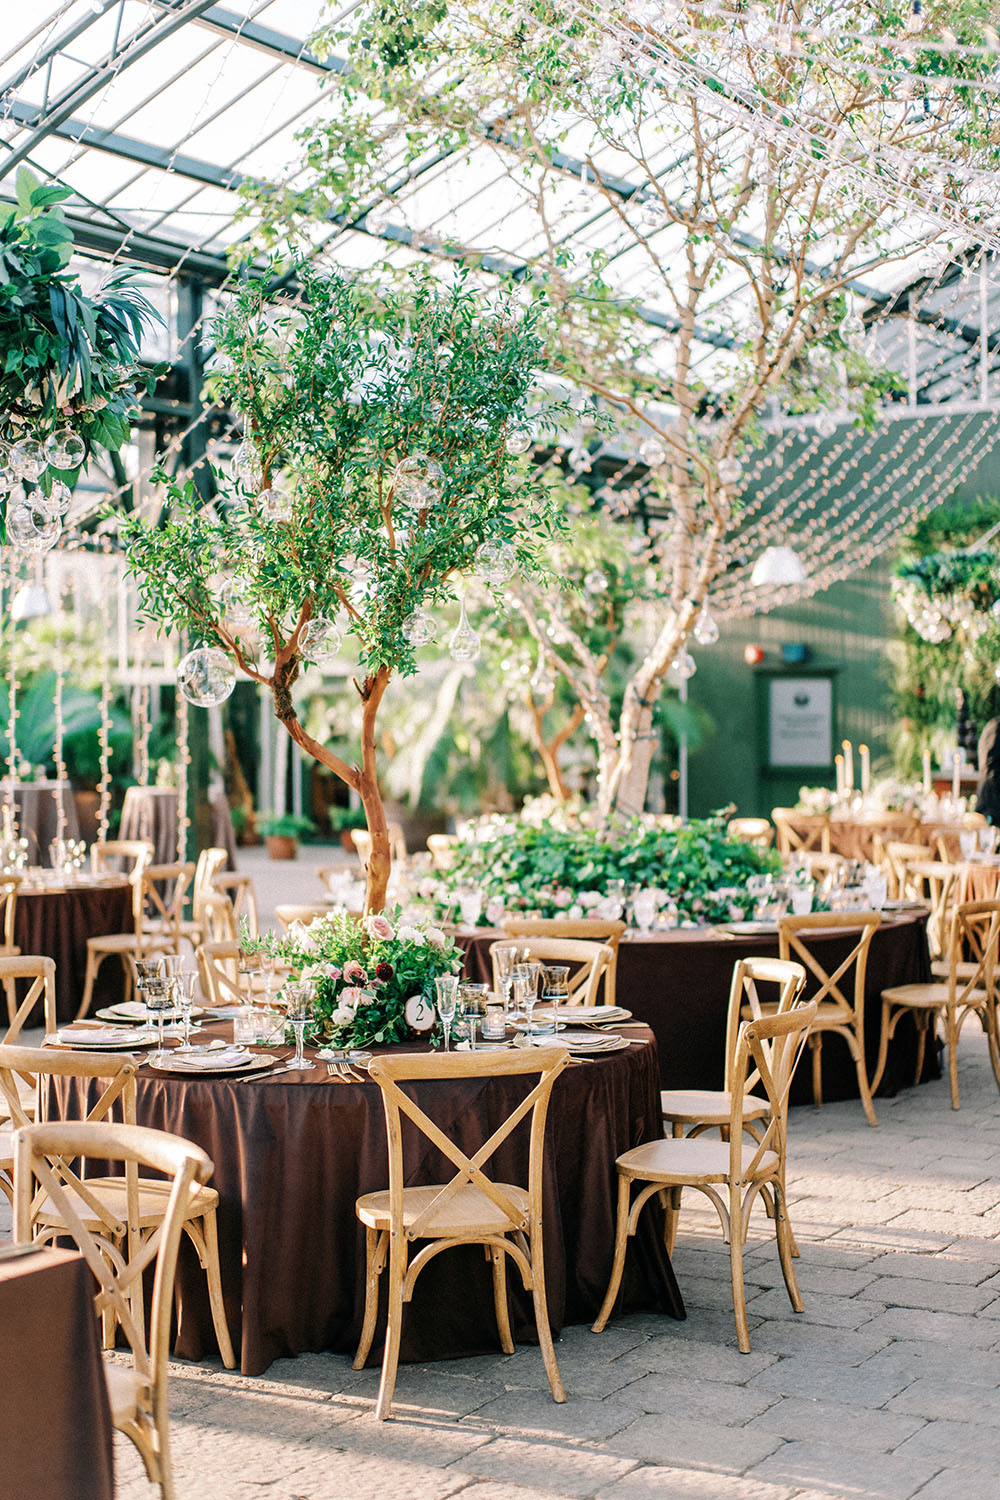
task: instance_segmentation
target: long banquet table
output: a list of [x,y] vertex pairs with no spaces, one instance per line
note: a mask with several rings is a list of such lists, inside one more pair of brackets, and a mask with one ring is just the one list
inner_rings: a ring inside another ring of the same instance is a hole
[[65,1250],[46,1249],[0,1262],[0,1369],[4,1371],[3,1436],[0,1445],[0,1495],[6,1500],[28,1500],[110,1500],[114,1492],[112,1429],[94,1302],[96,1283],[82,1256]]
[[[125,877],[83,877],[69,886],[25,883],[19,888],[15,907],[14,940],[23,955],[44,955],[56,962],[57,1016],[62,1023],[75,1017],[82,998],[89,937],[125,932],[132,928],[132,889]],[[118,1002],[124,997],[122,965],[114,956],[104,961],[95,982],[93,1009]]]
[[[657,1040],[662,1087],[716,1089],[723,1086],[723,1057],[729,990],[734,960],[741,956],[778,956],[776,934],[727,936],[720,929],[678,929],[646,934],[627,932],[620,943],[617,973],[617,1000],[651,1028]],[[871,1072],[877,1059],[882,989],[892,985],[923,982],[931,978],[926,935],[926,911],[886,918],[871,940],[866,980],[866,1052]],[[844,1041],[830,1036],[823,1044],[823,1086],[825,1099],[857,1097],[856,1075]],[[892,1044],[880,1092],[887,1095],[912,1082],[916,1044],[913,1026],[902,1023]],[[471,980],[490,980],[489,945],[504,935],[492,930],[459,931],[456,938],[467,950],[466,971]],[[816,938],[816,953],[831,974],[856,941],[849,931],[833,931]],[[793,1103],[812,1101],[808,1067],[800,1069],[793,1087]],[[937,1053],[929,1048],[923,1077],[939,1077]]]
[[[387,1186],[387,1146],[381,1097],[374,1082],[343,1084],[330,1080],[325,1062],[309,1070],[242,1084],[234,1079],[175,1077],[142,1067],[137,1075],[138,1122],[174,1132],[198,1143],[214,1160],[212,1183],[220,1192],[219,1229],[221,1272],[230,1329],[245,1374],[261,1374],[275,1358],[316,1350],[354,1351],[364,1306],[364,1233],[354,1213],[357,1196]],[[606,1289],[614,1242],[617,1155],[660,1133],[656,1048],[647,1027],[626,1032],[646,1043],[567,1069],[555,1082],[548,1118],[545,1200],[558,1206],[545,1219],[545,1269],[551,1328],[594,1317]],[[440,1254],[423,1272],[404,1321],[403,1359],[416,1360],[498,1351],[489,1268],[480,1248],[469,1247]],[[530,1087],[525,1078],[459,1080],[414,1086],[414,1095],[461,1147],[480,1145]],[[654,1211],[645,1215],[627,1266],[625,1303],[685,1316]],[[181,1300],[176,1353],[195,1359],[217,1352],[203,1274],[185,1242],[179,1268]],[[511,1182],[526,1181],[527,1139],[521,1126],[487,1169]],[[509,1273],[514,1338],[534,1341],[531,1301],[513,1272]],[[412,1181],[448,1181],[455,1169],[427,1148]],[[231,1037],[230,1025],[200,1035]],[[381,1358],[381,1325],[371,1359]]]

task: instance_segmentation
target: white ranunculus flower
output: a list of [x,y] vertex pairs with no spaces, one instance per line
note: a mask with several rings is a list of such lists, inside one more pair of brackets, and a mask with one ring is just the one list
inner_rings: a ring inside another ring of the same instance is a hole
[[397,928],[396,935],[396,939],[401,942],[409,942],[417,946],[424,946],[427,940],[423,932],[414,926],[406,925],[401,925]]
[[426,940],[433,946],[437,948],[442,948],[446,940],[446,935],[443,930],[435,926],[429,926],[426,931]]

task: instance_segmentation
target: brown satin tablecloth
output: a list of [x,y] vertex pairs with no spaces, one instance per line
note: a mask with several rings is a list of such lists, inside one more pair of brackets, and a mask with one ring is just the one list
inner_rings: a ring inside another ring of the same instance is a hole
[[[243,1084],[228,1078],[173,1078],[144,1067],[137,1075],[139,1123],[184,1135],[207,1151],[216,1166],[211,1181],[220,1193],[219,1234],[222,1279],[231,1333],[245,1374],[261,1374],[275,1358],[312,1350],[354,1351],[360,1331],[364,1301],[364,1232],[354,1213],[358,1195],[388,1186],[386,1132],[380,1093],[373,1081],[346,1085],[329,1080],[325,1062],[311,1071]],[[547,1125],[545,1272],[550,1319],[554,1335],[568,1322],[591,1320],[604,1297],[614,1248],[617,1155],[661,1133],[656,1050],[646,1027],[628,1032],[648,1042],[567,1070],[555,1081]],[[498,1351],[489,1266],[478,1246],[441,1253],[422,1273],[404,1319],[403,1358],[412,1361]],[[413,1084],[416,1099],[465,1150],[480,1145],[533,1085],[522,1077]],[[656,1206],[647,1211],[629,1251],[624,1305],[685,1315],[663,1242]],[[194,1359],[217,1352],[203,1276],[187,1242],[182,1245],[177,1353]],[[522,1124],[497,1155],[488,1171],[513,1182],[527,1181],[527,1133]],[[531,1302],[512,1269],[509,1273],[512,1326],[516,1340],[535,1341]],[[455,1170],[425,1144],[411,1182],[448,1181]],[[372,1362],[381,1359],[382,1326],[373,1345]],[[216,1034],[232,1035],[225,1022]]]
[[3,1416],[0,1440],[0,1500],[111,1500],[114,1491],[111,1423],[94,1301],[96,1283],[83,1258],[74,1252],[49,1249],[0,1262],[0,1369],[3,1373]]
[[4,787],[12,789],[19,833],[28,840],[30,862],[50,867],[49,845],[58,832],[58,804],[62,804],[64,819],[63,838],[77,840],[80,836],[78,816],[71,782],[51,779],[37,782],[5,782]]
[[[715,929],[679,929],[644,935],[625,933],[618,952],[617,1000],[651,1028],[657,1041],[663,1088],[719,1089],[723,1086],[724,1048],[729,991],[734,961],[741,956],[778,956],[777,935],[725,937]],[[871,1073],[877,1058],[882,989],[897,984],[922,982],[931,979],[926,934],[926,913],[885,920],[871,941],[866,979],[866,1053]],[[836,1036],[825,1037],[822,1050],[824,1099],[857,1097],[856,1074],[845,1043]],[[880,1093],[890,1094],[912,1082],[915,1059],[915,1032],[906,1018],[893,1040]],[[480,930],[458,934],[456,940],[467,949],[466,969],[471,980],[490,980],[488,948],[502,933]],[[815,940],[817,956],[831,974],[857,941],[849,932],[832,932]],[[793,1085],[792,1103],[812,1102],[810,1069],[800,1068]],[[929,1048],[923,1077],[939,1077],[937,1053]]]
[[[88,937],[132,931],[132,888],[125,879],[107,877],[98,882],[86,882],[65,887],[20,886],[15,909],[14,939],[22,954],[50,956],[56,963],[57,1012],[59,1021],[71,1021],[76,1014],[82,997],[86,966]],[[120,960],[113,955],[103,961],[95,983],[92,1011],[124,999],[123,972]],[[40,1024],[41,1018],[36,1012],[28,1024]]]

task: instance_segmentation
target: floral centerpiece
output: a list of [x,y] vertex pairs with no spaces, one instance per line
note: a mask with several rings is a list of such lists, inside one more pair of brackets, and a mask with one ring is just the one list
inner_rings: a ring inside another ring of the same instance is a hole
[[265,951],[290,968],[290,977],[313,980],[315,984],[314,1016],[306,1035],[310,1044],[357,1048],[401,1042],[411,1033],[406,1016],[407,1002],[418,995],[433,1005],[435,978],[461,970],[462,953],[441,929],[425,922],[404,920],[397,908],[392,918],[379,914],[360,921],[344,911],[334,911],[305,925],[296,921],[282,938],[269,934],[243,945],[250,950]]
[[641,890],[655,894],[658,910],[676,920],[699,924],[731,920],[751,876],[780,870],[780,856],[729,836],[723,815],[671,827],[640,818],[616,818],[591,826],[567,816],[536,820],[530,813],[523,819],[492,817],[472,825],[454,849],[452,863],[419,888],[419,894],[434,903],[436,913],[443,917],[454,907],[459,892],[472,886],[483,892],[485,923],[495,923],[503,914],[549,918],[621,915],[629,894]]

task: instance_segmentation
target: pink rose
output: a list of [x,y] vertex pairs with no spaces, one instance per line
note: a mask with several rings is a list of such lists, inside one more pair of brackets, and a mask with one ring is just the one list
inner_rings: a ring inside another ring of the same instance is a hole
[[394,930],[391,923],[381,914],[368,916],[367,927],[371,937],[381,940],[390,940],[394,935]]
[[363,966],[356,960],[350,960],[344,965],[343,976],[349,985],[362,984],[367,983],[367,975]]

